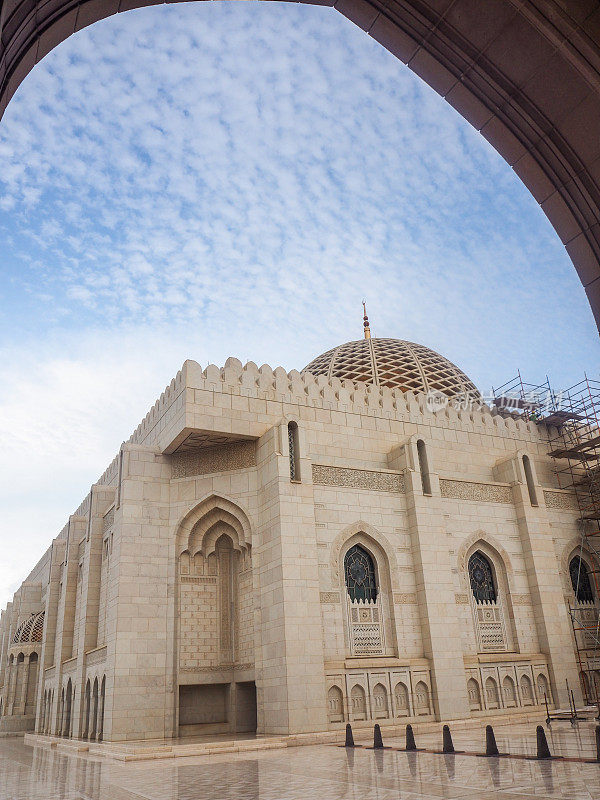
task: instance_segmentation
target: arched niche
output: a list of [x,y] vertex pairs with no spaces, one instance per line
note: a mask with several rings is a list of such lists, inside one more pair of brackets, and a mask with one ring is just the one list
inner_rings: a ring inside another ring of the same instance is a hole
[[[339,560],[336,570],[345,612],[345,625],[347,650],[349,655],[359,656],[378,655],[395,655],[397,651],[396,634],[391,577],[387,552],[372,535],[362,530],[349,534],[337,551]],[[375,587],[368,597],[353,593],[351,576],[348,570],[350,557],[355,555],[359,568],[361,560],[372,568]]]
[[344,712],[344,708],[343,693],[339,686],[334,685],[329,688],[327,696],[328,712],[328,720],[330,724],[344,722],[345,717]]
[[472,677],[467,680],[467,692],[469,703],[470,711],[478,711],[482,709],[481,693],[479,683],[475,678]]
[[[490,537],[483,538],[480,534],[476,534],[463,543],[459,551],[458,562],[461,569],[460,582],[468,596],[471,609],[476,642],[478,652],[518,652],[518,643],[511,594],[511,584],[512,570],[507,552],[490,542]],[[478,590],[473,567],[475,560],[480,560],[483,570],[487,564],[491,572],[493,591],[487,600]]]
[[216,542],[226,529],[231,537],[235,549],[239,551],[250,549],[252,536],[250,523],[246,514],[240,506],[227,498],[216,495],[211,495],[195,505],[185,516],[180,523],[177,530],[177,554],[188,553],[191,558],[200,552],[205,559],[214,552]]

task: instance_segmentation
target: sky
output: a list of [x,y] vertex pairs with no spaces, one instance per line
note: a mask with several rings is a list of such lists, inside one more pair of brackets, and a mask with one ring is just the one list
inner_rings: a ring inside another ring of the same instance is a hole
[[0,606],[4,605],[186,358],[222,365],[228,356],[299,370],[322,351],[362,335],[362,299],[366,300],[373,334],[423,343],[456,362],[484,392],[520,372],[532,383],[549,378],[558,389],[599,372],[600,341],[584,292],[560,241],[531,195],[495,150],[428,86],[363,32],[330,8],[288,3],[176,3],[133,11],[104,20],[69,38],[46,57],[23,82],[0,123],[0,544]]

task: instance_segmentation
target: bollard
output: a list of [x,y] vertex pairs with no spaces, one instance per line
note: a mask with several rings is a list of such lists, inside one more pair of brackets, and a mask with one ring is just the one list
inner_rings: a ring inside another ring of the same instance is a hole
[[355,746],[354,741],[352,729],[350,723],[347,723],[346,730],[345,747],[349,747],[353,748]]
[[455,752],[450,731],[449,726],[444,724],[443,729],[443,753],[453,753]]
[[536,729],[537,741],[537,759],[547,759],[552,758],[547,741],[545,733],[543,726],[538,725]]
[[379,749],[383,748],[383,744],[381,730],[379,724],[375,724],[374,729],[374,738],[373,749]]
[[499,752],[497,746],[493,729],[491,725],[486,725],[486,756],[498,756]]
[[406,751],[416,751],[417,749],[414,736],[413,730],[411,725],[407,723],[406,730],[406,748],[405,746]]
[[600,763],[600,725],[596,725],[595,728],[596,751],[596,761]]

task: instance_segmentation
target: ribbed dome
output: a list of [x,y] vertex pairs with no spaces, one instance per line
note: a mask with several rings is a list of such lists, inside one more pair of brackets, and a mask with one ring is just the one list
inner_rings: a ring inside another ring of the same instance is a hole
[[406,391],[421,392],[438,391],[450,397],[469,392],[472,398],[480,396],[476,387],[461,370],[444,357],[424,346],[403,340],[380,338],[369,338],[345,343],[317,357],[304,368],[303,372],[365,382]]

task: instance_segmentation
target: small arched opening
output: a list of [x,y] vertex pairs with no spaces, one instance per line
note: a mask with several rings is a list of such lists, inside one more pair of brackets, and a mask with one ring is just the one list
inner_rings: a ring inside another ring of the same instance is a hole
[[537,496],[531,463],[529,456],[523,455],[522,460],[530,502],[533,507],[538,506]]
[[290,421],[287,426],[288,436],[289,469],[290,471],[290,480],[296,482],[300,482],[301,479],[300,466],[299,437],[298,424],[294,421]]
[[372,697],[373,695],[373,715],[375,719],[385,719],[389,718],[389,713],[388,694],[386,689],[381,683],[377,683],[373,690]]
[[482,709],[480,688],[479,687],[479,683],[474,678],[470,678],[467,682],[467,693],[469,701],[469,706],[471,711],[478,711]]
[[328,690],[328,720],[330,724],[343,722],[344,720],[343,695],[341,689],[335,685]]
[[426,447],[425,443],[421,438],[417,442],[417,451],[422,488],[423,494],[429,496],[432,494],[429,467]]

